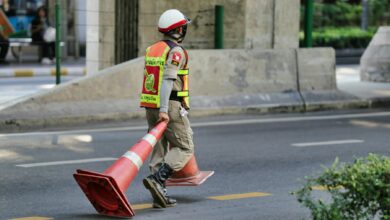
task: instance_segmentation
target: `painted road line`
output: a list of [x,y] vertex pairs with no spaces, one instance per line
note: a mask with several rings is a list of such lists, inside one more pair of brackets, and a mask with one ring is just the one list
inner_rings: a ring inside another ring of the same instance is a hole
[[260,192],[249,192],[251,193],[234,194],[218,196],[212,196],[207,198],[209,199],[222,201],[227,200],[231,200],[240,199],[251,198],[260,197],[271,196],[272,194]]
[[290,144],[293,146],[296,147],[303,147],[318,146],[335,145],[349,144],[354,143],[362,143],[365,141],[363,140],[352,139],[350,140],[335,140],[331,141],[315,142],[297,143]]
[[146,126],[136,126],[132,127],[121,127],[107,128],[89,129],[79,130],[59,131],[40,132],[36,132],[16,133],[4,134],[0,134],[0,138],[5,137],[14,137],[31,136],[35,136],[56,135],[61,135],[87,133],[107,132],[124,131],[145,131],[149,128]]
[[153,205],[149,203],[147,204],[136,204],[131,206],[133,210],[139,210],[153,208]]
[[49,166],[61,165],[70,164],[76,164],[87,163],[96,162],[109,161],[113,161],[119,159],[117,158],[93,158],[89,159],[71,160],[63,161],[45,162],[38,163],[22,164],[14,165],[18,167],[28,168],[32,167]]
[[[315,186],[310,187],[314,190],[325,191],[329,190],[328,189],[328,187],[319,185]],[[330,189],[343,189],[343,188],[342,186],[339,186],[335,187],[330,187]]]
[[11,220],[51,220],[54,218],[45,217],[35,216],[31,216],[33,217],[28,217],[18,218],[8,219]]
[[[272,194],[261,192],[249,192],[251,193],[233,194],[207,197],[208,199],[222,201],[233,200],[240,199],[253,198],[260,197],[271,196]],[[153,205],[149,203],[145,203],[147,204],[138,204],[132,205],[132,208],[135,210],[139,210],[153,208]]]
[[[204,122],[197,122],[191,124],[192,127],[199,127],[222,126],[232,125],[255,124],[285,122],[297,122],[306,121],[329,120],[343,119],[360,118],[368,118],[375,117],[390,116],[390,112],[389,111],[385,112],[366,113],[354,114],[343,114],[337,115],[315,116],[287,117],[277,118],[266,118],[261,119],[255,118],[251,119],[231,120],[224,121]],[[101,132],[124,131],[142,131],[147,129],[147,126],[136,126],[132,127],[117,127],[109,128],[91,129],[77,130],[61,131],[39,132],[33,132],[10,134],[0,134],[0,138],[3,137],[11,137],[44,135],[57,134],[73,134],[86,133]]]

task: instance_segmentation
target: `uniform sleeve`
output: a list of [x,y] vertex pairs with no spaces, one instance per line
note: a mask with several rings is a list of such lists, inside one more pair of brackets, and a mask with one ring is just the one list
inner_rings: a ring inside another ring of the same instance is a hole
[[177,78],[177,73],[181,66],[184,64],[185,60],[185,55],[183,49],[180,47],[175,47],[173,48],[172,48],[168,55],[167,61],[165,65],[164,74],[164,79],[169,79],[176,80]]
[[161,89],[160,94],[161,92],[160,99],[160,112],[164,112],[166,113],[168,112],[169,98],[172,91],[173,85],[174,80],[164,79],[162,82]]

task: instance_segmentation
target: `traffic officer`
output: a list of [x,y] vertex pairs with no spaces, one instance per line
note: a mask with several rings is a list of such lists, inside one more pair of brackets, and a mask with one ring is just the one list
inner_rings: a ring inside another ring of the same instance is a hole
[[158,208],[163,208],[175,206],[177,204],[176,200],[168,196],[166,191],[165,182],[174,172],[182,169],[193,155],[194,151],[193,134],[187,115],[189,109],[188,72],[187,64],[188,60],[188,55],[186,51],[180,44],[186,36],[187,26],[191,21],[178,10],[171,9],[164,12],[160,17],[158,23],[158,31],[164,34],[164,38],[147,48],[145,58],[145,63],[144,76],[141,96],[140,101],[140,106],[146,108],[146,116],[149,128],[153,128],[158,122],[163,121],[168,122],[168,126],[163,136],[153,149],[149,166],[152,174],[145,178],[143,181],[144,186],[149,190],[153,198],[153,207]]

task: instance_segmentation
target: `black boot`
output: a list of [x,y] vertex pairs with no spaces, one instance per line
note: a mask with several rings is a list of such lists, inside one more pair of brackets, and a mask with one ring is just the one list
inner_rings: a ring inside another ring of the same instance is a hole
[[[176,199],[173,198],[168,195],[167,190],[164,185],[163,191],[164,189],[164,193],[166,200],[166,207],[173,207],[177,205],[177,203]],[[153,208],[163,208],[159,203],[158,201],[154,200],[153,203]]]
[[154,201],[153,206],[157,208],[164,208],[173,206],[176,204],[176,200],[173,199],[168,196],[166,192],[165,186],[165,182],[173,173],[173,169],[168,166],[170,165],[164,164],[163,164],[156,173],[150,175],[143,180],[143,183],[146,188],[150,191]]

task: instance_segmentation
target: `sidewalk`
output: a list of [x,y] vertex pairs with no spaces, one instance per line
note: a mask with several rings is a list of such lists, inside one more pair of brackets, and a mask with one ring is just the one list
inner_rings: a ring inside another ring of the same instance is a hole
[[367,82],[361,81],[359,73],[360,69],[359,65],[338,65],[336,68],[336,77],[338,89],[344,92],[348,93],[357,97],[363,100],[370,101],[374,106],[380,103],[389,107],[390,103],[390,83]]
[[[2,106],[17,102],[19,98],[32,95],[42,91],[51,89],[51,88],[55,87],[55,77],[49,76],[44,77],[31,77],[25,78],[27,77],[11,78],[0,78],[0,110]],[[80,77],[82,76],[61,76],[61,82],[64,83]]]

